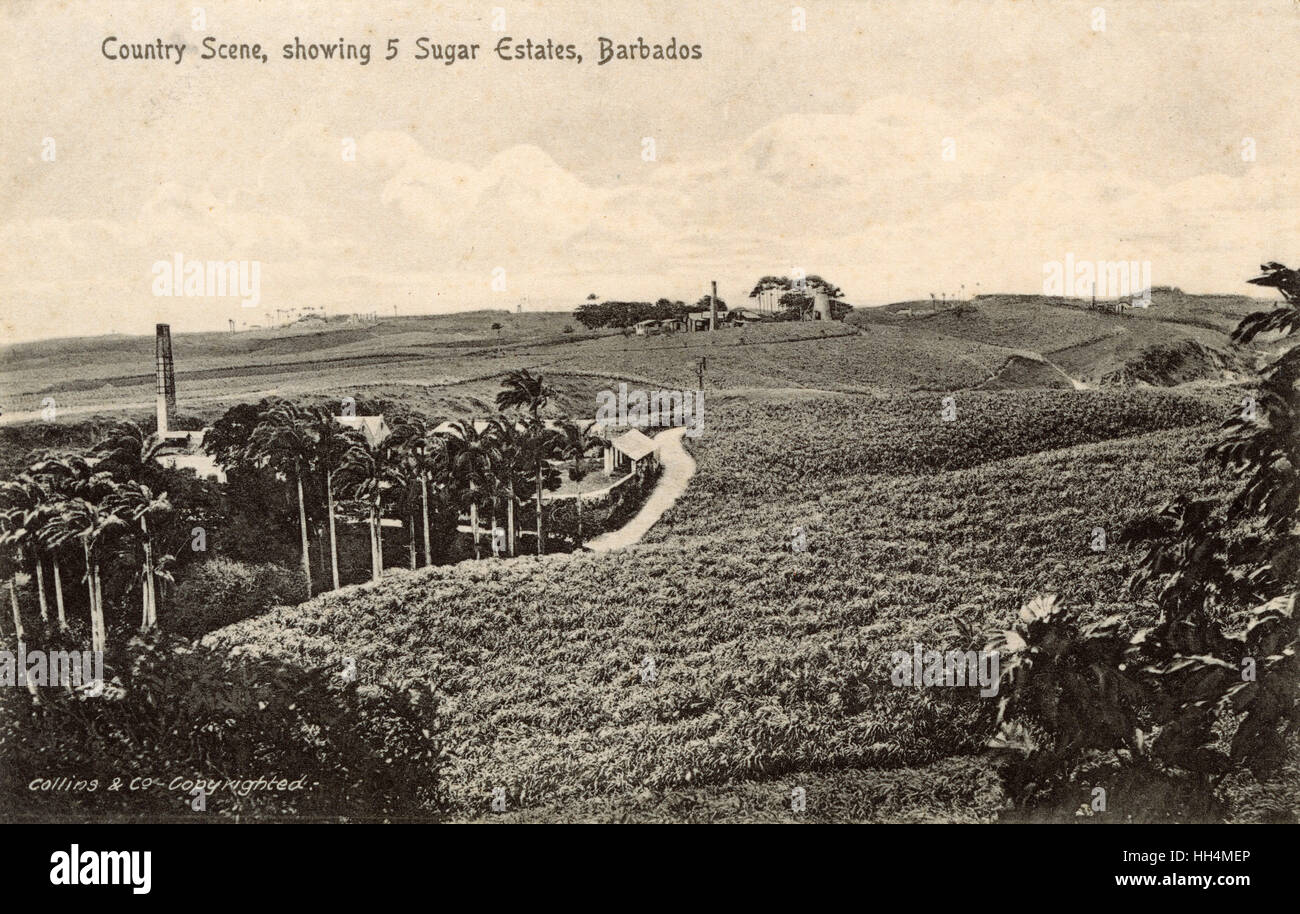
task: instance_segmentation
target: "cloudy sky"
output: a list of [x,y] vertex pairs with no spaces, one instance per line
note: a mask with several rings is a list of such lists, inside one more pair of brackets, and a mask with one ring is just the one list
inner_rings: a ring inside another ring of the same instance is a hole
[[[316,304],[330,311],[428,312],[482,307],[571,308],[591,292],[610,298],[698,298],[716,278],[724,300],[739,301],[760,275],[802,269],[837,281],[851,303],[866,305],[959,290],[1041,292],[1045,263],[1066,259],[1150,261],[1153,281],[1195,291],[1250,292],[1242,282],[1263,259],[1296,261],[1300,252],[1300,54],[1300,6],[1294,1],[804,3],[807,30],[795,30],[790,3],[634,4],[499,3],[507,30],[493,31],[493,2],[455,3],[106,2],[63,4],[9,0],[0,6],[3,129],[0,134],[1,335],[9,340],[97,332],[140,332],[165,319],[179,332],[263,321],[277,309]],[[262,304],[249,310],[232,299],[155,297],[152,265],[178,252],[189,260],[259,260]],[[599,39],[700,44],[701,61],[596,61]],[[281,60],[281,45],[299,41],[371,43],[371,63]],[[575,44],[584,61],[501,61],[492,50],[501,37]],[[182,64],[105,59],[100,44],[110,35],[122,42],[186,42]],[[414,58],[416,38],[480,44],[479,60],[444,64]],[[265,46],[268,63],[197,59],[205,36]],[[388,38],[400,39],[397,60],[382,60]],[[505,290],[492,289],[495,269],[504,270]]]

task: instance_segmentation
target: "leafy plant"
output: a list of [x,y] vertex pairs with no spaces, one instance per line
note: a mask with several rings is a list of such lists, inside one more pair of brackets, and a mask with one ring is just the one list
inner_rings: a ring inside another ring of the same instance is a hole
[[[1012,794],[1027,797],[1029,785],[1065,776],[1086,750],[1121,750],[1138,764],[1155,765],[1192,778],[1208,792],[1225,777],[1244,768],[1263,777],[1285,759],[1288,740],[1300,732],[1300,617],[1296,612],[1300,446],[1300,347],[1291,345],[1265,367],[1258,396],[1246,398],[1221,427],[1221,438],[1205,452],[1237,485],[1228,498],[1180,497],[1126,530],[1129,538],[1150,543],[1129,582],[1135,595],[1149,595],[1158,614],[1154,624],[1125,635],[1118,616],[1084,627],[1052,597],[1027,603],[1016,627],[993,638],[992,645],[1003,653],[1004,696],[998,713],[1002,729],[993,746],[1017,757],[1007,772]],[[1292,336],[1300,329],[1300,274],[1272,262],[1252,282],[1280,289],[1285,306],[1245,317],[1233,337],[1244,343],[1267,331]]]
[[[436,819],[445,807],[440,771],[445,763],[438,700],[426,682],[349,682],[337,668],[313,668],[263,657],[235,655],[155,632],[115,649],[104,662],[109,678],[98,698],[72,689],[42,688],[39,703],[25,689],[0,689],[0,808],[8,821],[21,816],[43,821],[282,820],[334,821]],[[98,785],[96,790],[30,792],[30,782],[62,777]],[[216,787],[204,797],[204,809],[196,811],[191,787],[196,778]],[[244,788],[262,776],[269,781],[298,782],[298,787]],[[39,797],[14,808],[17,797]],[[115,783],[137,789],[109,789]]]

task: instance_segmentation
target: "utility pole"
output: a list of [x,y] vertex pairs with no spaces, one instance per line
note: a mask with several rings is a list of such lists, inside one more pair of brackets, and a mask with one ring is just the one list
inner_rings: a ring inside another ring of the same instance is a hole
[[716,330],[717,308],[717,285],[715,280],[711,283],[712,292],[710,302],[710,318],[709,327],[710,331]]

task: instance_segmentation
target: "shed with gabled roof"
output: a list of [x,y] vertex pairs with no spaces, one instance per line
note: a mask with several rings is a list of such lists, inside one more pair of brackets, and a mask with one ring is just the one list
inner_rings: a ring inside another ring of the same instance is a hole
[[612,475],[620,469],[625,469],[629,472],[634,472],[642,468],[653,464],[657,459],[658,443],[638,430],[634,428],[610,439],[609,446],[605,450],[605,473]]

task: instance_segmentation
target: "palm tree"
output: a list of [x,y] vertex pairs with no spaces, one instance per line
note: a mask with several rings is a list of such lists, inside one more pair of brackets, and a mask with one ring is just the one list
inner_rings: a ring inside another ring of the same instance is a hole
[[169,511],[171,506],[166,493],[155,496],[148,486],[137,482],[120,485],[109,498],[108,507],[119,516],[139,523],[144,556],[141,574],[142,610],[142,628],[147,629],[156,625],[158,604],[156,583],[153,575],[154,559],[152,538],[148,525],[148,518]]
[[333,589],[338,589],[340,585],[334,495],[334,478],[342,464],[347,451],[362,438],[360,433],[340,425],[333,414],[325,407],[316,407],[305,411],[308,429],[315,439],[313,469],[324,476],[331,556],[331,566]]
[[[58,545],[76,538],[82,542],[87,572],[86,576],[91,616],[92,650],[103,651],[106,644],[106,631],[99,557],[99,551],[108,534],[126,523],[107,506],[112,490],[98,504],[80,496],[67,499],[61,503],[59,513],[50,521],[51,541]],[[96,474],[93,481],[108,474]]]
[[511,466],[514,451],[509,442],[499,431],[493,430],[489,435],[491,443],[488,454],[490,468],[486,480],[486,491],[491,503],[491,530],[495,531],[500,523],[502,503],[506,505],[506,520],[508,536],[507,554],[514,554],[514,494],[515,490],[514,475]]
[[536,520],[537,552],[539,556],[544,554],[543,519],[543,488],[556,488],[560,476],[549,461],[560,453],[562,439],[556,431],[546,427],[541,420],[533,418],[524,425],[518,438],[520,466],[528,469],[535,478],[536,488]]
[[162,439],[151,433],[146,433],[137,423],[128,420],[116,424],[91,448],[91,454],[100,458],[96,470],[113,472],[116,477],[138,481],[155,482],[159,470],[157,459],[165,443]]
[[488,435],[480,432],[472,420],[459,420],[453,424],[448,436],[448,442],[451,447],[451,468],[456,479],[465,484],[469,503],[472,537],[476,558],[481,558],[478,516],[478,492],[491,476],[491,453],[492,441]]
[[[6,510],[0,513],[0,547],[14,547],[12,553],[9,548],[3,549],[3,556],[0,561],[3,566],[3,572],[8,579],[8,587],[15,630],[16,651],[18,658],[25,654],[25,636],[16,585],[16,578],[21,569],[21,560],[18,554],[17,541],[23,535],[20,528],[14,526],[22,520],[18,512]],[[29,678],[27,684],[28,689],[35,701],[40,702],[35,682]]]
[[41,568],[42,555],[48,556],[53,570],[53,587],[55,599],[57,624],[60,631],[67,631],[67,624],[59,554],[60,550],[51,546],[49,540],[49,524],[59,512],[59,498],[47,489],[47,498],[40,508],[40,519],[36,527],[38,572],[38,589],[42,594],[42,603],[44,588],[43,575]]
[[583,546],[582,494],[580,484],[587,474],[582,462],[588,451],[595,447],[608,445],[608,441],[594,430],[598,427],[593,423],[583,427],[570,420],[564,420],[559,427],[558,453],[565,459],[570,459],[574,462],[568,472],[568,478],[577,484],[576,504],[578,549]]
[[17,575],[21,572],[22,565],[19,550],[19,543],[22,537],[21,516],[17,511],[5,510],[0,512],[0,545],[6,546],[4,560],[6,574],[16,637],[21,654],[24,634],[16,584]]
[[[449,467],[448,441],[440,436],[433,434],[429,425],[422,420],[412,417],[395,429],[389,440],[397,452],[407,474],[418,482],[422,515],[424,560],[426,566],[432,564],[429,504],[429,489],[432,478],[446,473]],[[412,550],[415,538],[412,536]]]
[[350,496],[365,502],[369,510],[371,541],[372,579],[377,581],[381,577],[383,568],[381,523],[382,519],[382,506],[381,501],[383,490],[392,485],[401,483],[400,474],[392,462],[392,451],[383,444],[373,445],[364,440],[358,440],[345,454],[337,476],[341,489]]
[[534,376],[526,369],[517,369],[509,372],[503,381],[503,389],[496,395],[496,407],[501,410],[512,408],[526,408],[535,419],[539,412],[556,393],[554,389],[545,384],[541,375]]
[[303,481],[304,474],[312,467],[317,451],[317,440],[312,430],[310,416],[304,411],[288,401],[281,401],[269,409],[250,436],[248,452],[251,457],[295,482],[297,493],[301,540],[301,561],[305,579],[307,597],[312,595],[312,581],[309,548],[309,539]]
[[390,436],[383,444],[383,459],[389,467],[389,489],[392,503],[408,536],[409,568],[414,571],[417,567],[417,521],[416,516],[421,500],[421,473],[417,462],[409,451]]
[[49,617],[43,570],[41,531],[50,518],[47,508],[48,494],[38,480],[24,471],[12,479],[0,484],[0,497],[3,501],[5,511],[10,517],[10,522],[7,526],[7,541],[14,548],[18,567],[22,567],[28,555],[33,559],[37,583],[39,608],[42,621],[48,623]]
[[497,497],[504,498],[506,505],[508,555],[514,556],[517,552],[516,508],[518,503],[517,483],[526,484],[520,477],[525,470],[520,430],[518,424],[502,415],[490,420],[487,436],[490,443],[488,451],[490,485],[493,495],[494,509]]
[[[49,494],[47,509],[52,519],[62,512],[62,503],[85,489],[95,473],[88,461],[79,454],[54,454],[45,450],[31,465],[28,472],[39,480]],[[57,543],[47,520],[42,530],[44,546],[55,569],[55,597],[59,614],[59,628],[64,632],[69,627],[64,608],[64,585],[60,563],[61,543]]]
[[93,476],[93,471],[85,458],[79,455],[59,455],[45,452],[38,455],[26,471],[38,481],[47,496],[44,508],[48,515],[40,530],[41,544],[50,557],[53,570],[58,624],[60,629],[66,631],[68,627],[66,617],[60,558],[61,549],[54,544],[49,522],[60,513],[62,502],[73,494]]

